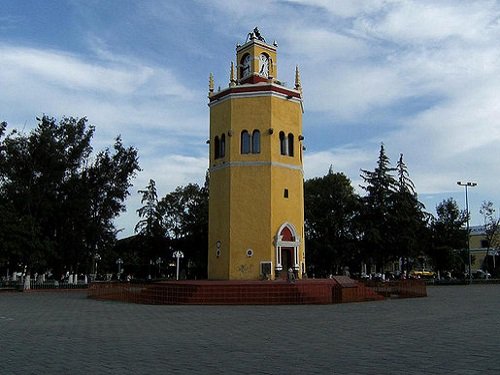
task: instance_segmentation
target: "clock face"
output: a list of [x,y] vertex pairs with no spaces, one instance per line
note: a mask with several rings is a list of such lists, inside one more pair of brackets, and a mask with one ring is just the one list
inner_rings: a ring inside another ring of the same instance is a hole
[[251,59],[250,55],[246,55],[243,59],[242,64],[242,77],[249,75],[250,71],[250,67]]
[[259,73],[261,76],[268,77],[269,73],[269,58],[267,55],[263,54],[262,53],[259,57]]

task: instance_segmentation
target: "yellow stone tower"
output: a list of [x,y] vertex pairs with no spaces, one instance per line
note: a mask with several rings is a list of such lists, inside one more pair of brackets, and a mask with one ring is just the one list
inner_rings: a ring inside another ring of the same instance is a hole
[[245,280],[272,279],[282,277],[291,267],[299,279],[305,271],[304,220],[302,143],[302,91],[298,69],[296,68],[294,89],[286,87],[277,78],[277,43],[268,44],[256,27],[248,36],[246,42],[236,48],[236,66],[231,62],[229,87],[215,92],[213,76],[209,80],[210,134],[209,172],[210,170],[208,277],[212,280]]

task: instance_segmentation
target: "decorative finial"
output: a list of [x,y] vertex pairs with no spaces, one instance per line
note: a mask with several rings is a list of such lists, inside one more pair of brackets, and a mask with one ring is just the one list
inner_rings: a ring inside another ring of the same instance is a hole
[[297,64],[295,74],[295,89],[301,92],[302,92],[301,82],[300,77],[299,68]]
[[235,72],[234,63],[231,61],[230,77],[230,81],[229,85],[230,87],[234,87],[236,84]]
[[213,75],[214,74],[210,73],[209,78],[209,95],[210,97],[213,93],[214,89],[214,80]]
[[214,91],[214,76],[211,72],[210,75],[208,78],[208,96],[212,95]]

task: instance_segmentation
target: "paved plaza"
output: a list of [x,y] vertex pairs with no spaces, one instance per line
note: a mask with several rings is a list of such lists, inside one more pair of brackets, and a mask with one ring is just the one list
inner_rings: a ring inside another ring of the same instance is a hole
[[153,306],[88,300],[85,292],[0,293],[0,374],[304,374],[500,374],[500,285],[429,287],[427,298],[393,300],[335,305],[242,306]]

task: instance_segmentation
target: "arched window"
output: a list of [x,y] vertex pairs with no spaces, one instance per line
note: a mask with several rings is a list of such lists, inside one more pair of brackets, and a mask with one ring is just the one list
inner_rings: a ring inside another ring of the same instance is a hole
[[260,153],[260,131],[258,130],[254,130],[252,136],[252,152],[253,154],[257,154]]
[[285,137],[285,133],[281,131],[279,134],[280,144],[280,151],[281,155],[286,155],[287,153],[287,144],[286,146],[287,141]]
[[246,154],[250,153],[250,134],[247,132],[249,131],[243,130],[241,134],[241,154]]
[[220,156],[221,158],[225,157],[225,134],[222,134],[220,144]]
[[288,136],[288,155],[293,157],[294,155],[294,137],[292,133],[289,133]]
[[218,159],[220,156],[220,144],[219,137],[217,136],[215,136],[214,143],[214,159]]
[[252,66],[251,68],[251,66],[252,60],[250,54],[245,54],[242,58],[240,62],[240,73],[239,77],[240,79],[244,78],[250,74]]

